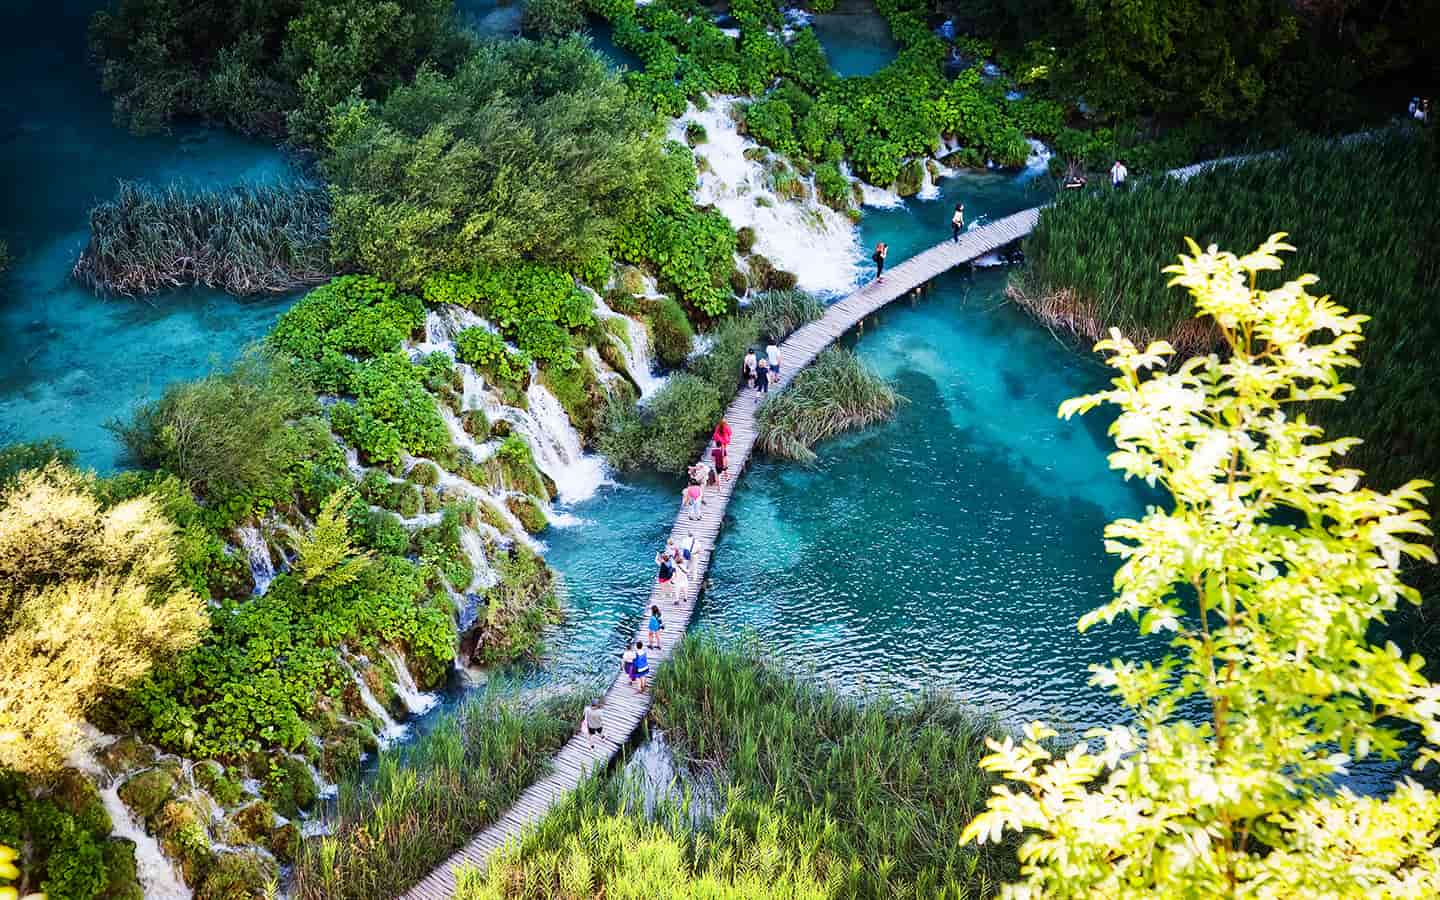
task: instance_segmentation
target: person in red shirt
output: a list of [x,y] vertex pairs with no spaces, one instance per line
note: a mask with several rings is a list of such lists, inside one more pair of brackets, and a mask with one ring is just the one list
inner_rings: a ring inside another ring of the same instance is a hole
[[728,469],[727,456],[725,447],[717,442],[711,449],[710,453],[713,463],[713,470],[721,481],[728,479]]
[[728,445],[731,441],[732,429],[723,417],[717,425],[713,433],[712,438],[717,445],[723,449],[728,450]]

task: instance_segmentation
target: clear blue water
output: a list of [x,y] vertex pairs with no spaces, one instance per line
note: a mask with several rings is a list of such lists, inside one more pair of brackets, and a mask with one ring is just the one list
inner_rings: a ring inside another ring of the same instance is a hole
[[811,26],[824,49],[833,69],[841,76],[865,76],[877,72],[895,59],[899,49],[886,22],[875,9],[874,4],[867,2],[840,4],[834,13],[813,16]]
[[177,178],[200,184],[225,184],[284,176],[288,166],[273,148],[216,130],[181,129],[172,135],[138,138],[112,126],[109,103],[98,87],[98,74],[86,62],[85,29],[96,0],[17,0],[0,8],[0,26],[9,38],[7,53],[0,55],[0,79],[12,87],[0,103],[0,233],[18,260],[0,280],[0,443],[56,436],[79,452],[82,463],[106,471],[118,465],[119,446],[102,425],[175,381],[193,378],[234,357],[243,344],[263,336],[290,298],[241,301],[210,290],[186,290],[141,301],[98,298],[70,281],[69,270],[88,236],[87,213],[96,200],[112,196],[118,179],[140,179],[162,184]]

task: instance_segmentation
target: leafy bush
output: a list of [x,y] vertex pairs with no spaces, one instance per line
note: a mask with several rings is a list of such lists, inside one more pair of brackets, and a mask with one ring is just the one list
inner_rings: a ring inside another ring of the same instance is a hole
[[756,410],[757,446],[769,455],[808,462],[816,458],[811,448],[817,443],[842,432],[860,429],[892,417],[902,399],[889,384],[849,350],[833,348],[826,350],[808,367],[797,375],[785,391],[768,396]]
[[522,19],[522,27],[525,33],[545,37],[563,37],[583,29],[585,24],[583,4],[577,0],[529,0],[524,5]]
[[511,352],[499,335],[479,327],[463,329],[456,337],[456,351],[460,360],[473,366],[499,380],[514,383],[523,383],[528,374],[530,359],[522,352]]
[[756,233],[753,227],[749,226],[744,226],[736,231],[736,251],[741,254],[746,254],[750,253],[754,245],[756,238]]
[[675,367],[683,364],[693,347],[694,332],[684,311],[676,301],[663,297],[646,303],[646,307],[651,336],[660,364],[669,367]]
[[91,237],[72,270],[73,277],[97,292],[136,296],[193,284],[219,288],[238,295],[283,292],[324,281],[329,277],[328,198],[321,188],[306,183],[241,185],[220,191],[173,184],[160,190],[142,184],[121,181],[116,198],[93,207],[89,214]]
[[[322,166],[333,185],[333,241],[338,263],[360,267],[408,285],[436,272],[468,270],[476,259],[500,264],[526,257],[561,267],[604,256],[623,219],[654,204],[661,153],[657,122],[632,104],[617,77],[581,38],[551,43],[499,42],[480,47],[451,77],[427,68],[376,107],[352,100],[333,111],[327,139],[333,153]],[[554,202],[556,185],[565,187],[565,202]]]
[[423,327],[425,316],[423,304],[417,297],[401,292],[392,284],[367,276],[343,276],[309,292],[281,316],[269,338],[272,345],[296,358],[302,370],[320,390],[347,392],[355,369],[342,355],[372,356],[399,350],[403,341]]
[[713,386],[690,373],[676,373],[650,398],[641,415],[613,408],[607,414],[597,441],[599,447],[613,465],[623,469],[650,467],[664,472],[681,473],[697,459],[705,441],[723,409],[724,400]]
[[[112,825],[94,789],[81,775],[66,773],[56,785],[28,780],[16,772],[0,769],[0,846],[20,848],[27,852],[22,860],[31,887],[39,888],[49,897],[88,900],[116,896],[139,897],[140,888],[134,876],[133,849],[128,875],[118,860],[120,845],[107,843]],[[11,880],[0,874],[0,881]]]
[[688,370],[715,389],[718,395],[727,403],[738,387],[741,374],[742,362],[747,350],[759,346],[759,323],[754,317],[747,315],[737,315],[721,320],[707,332],[711,347],[705,354],[692,361]]
[[259,350],[245,354],[228,373],[217,373],[195,382],[172,384],[160,399],[139,408],[130,423],[112,422],[107,426],[117,433],[131,458],[141,465],[162,468],[178,476],[193,489],[216,503],[243,494],[264,502],[291,493],[287,470],[289,430],[295,419],[315,409],[314,397],[300,384],[295,368],[282,356]]
[[691,147],[704,143],[709,139],[705,127],[698,122],[694,121],[689,121],[685,127],[685,135],[687,144]]
[[329,410],[334,429],[370,461],[398,463],[402,451],[421,456],[439,454],[451,448],[448,432],[433,398],[426,392],[420,371],[403,353],[384,353],[358,367],[352,385],[355,403],[338,403]]
[[0,448],[0,493],[4,490],[20,472],[31,469],[40,469],[52,463],[58,463],[63,466],[73,467],[78,459],[75,451],[65,447],[58,438],[48,438],[33,442],[23,442],[6,445]]

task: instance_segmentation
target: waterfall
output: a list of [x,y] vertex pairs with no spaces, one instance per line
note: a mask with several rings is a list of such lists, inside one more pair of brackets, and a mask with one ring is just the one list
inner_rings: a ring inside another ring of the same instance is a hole
[[736,227],[751,226],[756,232],[755,252],[765,255],[777,268],[795,273],[800,289],[823,294],[846,294],[858,281],[862,272],[863,253],[856,228],[847,216],[814,200],[796,201],[780,198],[770,190],[768,175],[760,163],[745,158],[744,151],[759,145],[741,136],[729,115],[736,99],[716,96],[704,112],[691,107],[670,126],[669,137],[683,142],[685,125],[694,120],[706,129],[707,140],[696,152],[707,160],[709,170],[700,174],[696,203],[715,205]]
[[513,431],[527,440],[537,467],[554,482],[561,502],[572,503],[582,501],[594,495],[599,486],[607,480],[603,462],[598,456],[584,454],[579,434],[575,431],[558,399],[533,376],[527,392],[528,411],[502,405],[486,396],[484,409],[492,422],[504,418]]
[[491,564],[485,550],[482,538],[476,530],[464,527],[461,531],[461,545],[471,565],[473,574],[471,582],[466,588],[466,593],[476,593],[487,590],[499,582],[499,576]]
[[1053,154],[1051,150],[1038,140],[1031,138],[1027,140],[1031,148],[1025,164],[1025,170],[1021,177],[1022,180],[1029,180],[1048,173],[1049,162]]
[[613,311],[598,294],[591,291],[597,317],[603,320],[617,319],[622,321],[627,331],[628,340],[622,340],[614,336],[612,338],[623,358],[630,376],[638,386],[641,401],[656,392],[666,379],[653,373],[652,351],[650,335],[642,323],[632,318]]
[[435,693],[420,692],[403,658],[393,647],[383,647],[381,653],[394,671],[397,679],[396,690],[412,716],[418,716],[430,710],[440,701]]
[[933,200],[940,196],[939,188],[931,174],[928,158],[921,158],[921,164],[922,176],[920,188],[915,196],[917,200]]
[[237,534],[246,552],[254,585],[253,594],[264,595],[275,577],[275,570],[269,549],[258,527],[247,524],[237,529]]
[[382,729],[378,737],[381,746],[385,747],[401,738],[409,731],[405,725],[397,723],[385,708],[377,699],[360,673],[342,656],[337,656],[338,661],[350,674],[357,687],[363,704],[369,714],[381,723]]
[[487,503],[492,511],[503,520],[511,532],[511,536],[496,534],[497,539],[502,543],[508,544],[512,538],[520,541],[537,553],[543,552],[544,545],[529,535],[519,521],[504,504],[503,498],[489,493],[461,477],[441,469],[439,473],[439,484],[445,491],[461,496],[470,498],[482,503]]
[[454,342],[459,333],[468,328],[476,327],[493,332],[498,331],[495,327],[465,307],[449,304],[442,304],[431,309],[426,315],[423,341],[413,346],[411,356],[424,356],[434,352],[444,352],[454,357]]
[[100,784],[99,793],[102,804],[110,818],[112,836],[131,841],[135,849],[136,872],[148,900],[191,900],[193,894],[160,848],[158,843],[133,816],[118,794],[120,785],[130,773],[113,776],[106,772],[93,755],[93,748],[114,741],[86,724],[87,744],[78,749],[68,761],[72,766],[92,777]]

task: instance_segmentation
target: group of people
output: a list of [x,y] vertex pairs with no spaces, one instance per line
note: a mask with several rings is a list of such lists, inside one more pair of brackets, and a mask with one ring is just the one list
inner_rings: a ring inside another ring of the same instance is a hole
[[757,392],[756,397],[758,403],[759,396],[768,393],[771,386],[778,384],[781,366],[781,351],[777,344],[771,342],[765,349],[762,357],[754,347],[748,350],[742,362],[742,378],[748,389]]
[[[688,483],[682,494],[682,512],[690,510],[693,518],[699,518],[705,490],[728,480],[728,451],[734,432],[723,416],[713,431],[708,449],[708,459],[704,458],[688,469]],[[672,535],[655,557],[657,583],[662,595],[667,592],[676,606],[689,595],[694,574],[697,541],[693,531],[678,541]],[[639,694],[648,691],[651,670],[647,651],[662,649],[663,618],[660,604],[652,604],[649,609],[645,640],[636,640],[632,648],[628,643],[622,657],[622,668],[633,689]],[[596,739],[604,734],[604,695],[586,706],[580,722],[580,733],[586,737],[592,750]],[[767,350],[766,363],[777,373],[779,368],[779,349],[772,344]]]
[[1428,123],[1430,108],[1430,99],[1416,96],[1412,98],[1409,104],[1408,111],[1409,118],[1423,124]]

